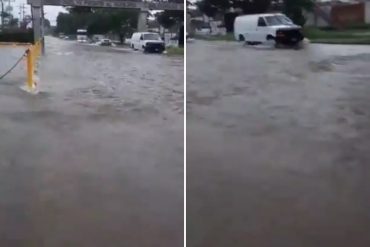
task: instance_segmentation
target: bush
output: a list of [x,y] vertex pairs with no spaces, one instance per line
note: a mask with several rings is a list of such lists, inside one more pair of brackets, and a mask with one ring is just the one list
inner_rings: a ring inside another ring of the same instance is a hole
[[4,29],[4,30],[0,32],[0,42],[6,42],[25,43],[34,43],[33,29],[22,30],[24,29]]

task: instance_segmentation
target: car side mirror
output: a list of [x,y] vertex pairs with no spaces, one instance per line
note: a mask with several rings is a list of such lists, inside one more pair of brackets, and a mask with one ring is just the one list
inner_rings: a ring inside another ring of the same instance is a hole
[[143,37],[141,35],[140,40],[143,40]]

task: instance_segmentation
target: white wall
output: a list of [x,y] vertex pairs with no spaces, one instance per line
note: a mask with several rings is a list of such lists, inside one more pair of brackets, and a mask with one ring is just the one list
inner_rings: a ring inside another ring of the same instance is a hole
[[305,16],[307,18],[306,23],[305,25],[308,26],[314,26],[316,25],[318,27],[328,27],[329,25],[326,21],[318,16],[317,15],[316,24],[315,21],[315,17],[313,13],[306,13]]
[[370,24],[370,3],[368,0],[365,4],[365,22],[368,24]]

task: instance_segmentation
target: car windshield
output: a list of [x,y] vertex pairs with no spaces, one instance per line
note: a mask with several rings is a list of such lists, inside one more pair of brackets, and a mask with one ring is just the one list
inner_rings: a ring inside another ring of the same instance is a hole
[[268,26],[286,25],[294,25],[292,21],[287,17],[283,15],[274,15],[272,16],[266,16],[265,18]]
[[146,40],[159,40],[160,38],[161,37],[157,34],[155,33],[151,33],[149,34],[143,34],[143,39]]

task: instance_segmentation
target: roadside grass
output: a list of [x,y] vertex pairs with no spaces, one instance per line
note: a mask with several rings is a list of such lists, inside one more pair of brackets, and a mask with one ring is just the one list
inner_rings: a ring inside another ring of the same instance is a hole
[[203,40],[214,41],[235,41],[235,39],[233,33],[228,33],[225,35],[194,35],[194,38]]
[[[313,43],[341,44],[370,44],[370,24],[363,25],[353,26],[347,29],[340,30],[336,30],[328,28],[326,29],[322,29],[311,27],[305,27],[303,30],[306,37]],[[225,35],[195,35],[194,38],[202,40],[213,41],[235,41],[233,33],[229,33]]]
[[184,54],[184,48],[182,47],[170,47],[166,48],[166,55],[171,56],[183,56]]
[[313,43],[341,44],[370,44],[370,27],[364,26],[360,26],[356,27],[351,27],[350,29],[340,30],[326,30],[315,28],[304,28],[304,33],[307,38]]

